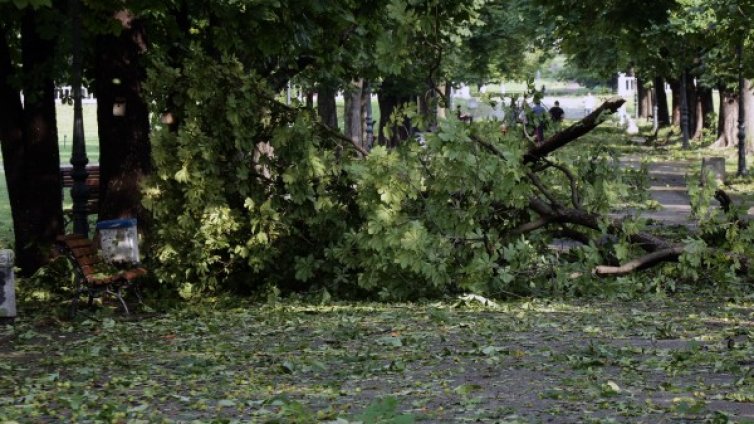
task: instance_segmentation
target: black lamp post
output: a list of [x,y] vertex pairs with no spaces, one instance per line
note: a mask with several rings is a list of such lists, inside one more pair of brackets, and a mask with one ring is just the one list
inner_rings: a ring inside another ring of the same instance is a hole
[[366,138],[365,142],[366,146],[364,146],[367,151],[371,150],[373,146],[374,142],[374,124],[372,111],[371,90],[371,86],[367,80],[364,88],[366,100],[367,101],[366,108],[365,124],[366,130]]
[[737,47],[737,51],[739,70],[739,88],[738,111],[738,165],[737,176],[746,176],[748,173],[746,167],[746,139],[745,116],[745,83],[743,75],[743,41],[741,41]]
[[72,154],[70,162],[73,166],[72,176],[73,182],[71,193],[73,201],[73,232],[88,238],[87,202],[88,198],[88,190],[85,182],[88,175],[86,167],[89,161],[86,155],[84,136],[81,90],[81,72],[82,68],[81,51],[81,12],[80,0],[70,0],[69,4],[72,24],[72,85],[74,105],[74,124],[72,142]]
[[690,148],[689,139],[689,111],[687,93],[687,70],[685,67],[682,72],[681,83],[680,95],[681,99],[681,119],[682,141],[682,146],[685,150]]

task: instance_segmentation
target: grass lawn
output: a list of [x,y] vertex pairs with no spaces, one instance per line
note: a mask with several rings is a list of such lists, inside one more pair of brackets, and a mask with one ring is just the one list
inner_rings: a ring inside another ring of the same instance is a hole
[[585,301],[524,301],[485,306],[472,302],[379,305],[375,304],[245,303],[189,305],[180,311],[127,318],[100,310],[96,316],[65,323],[51,318],[23,318],[14,326],[0,326],[0,421],[25,422],[217,422],[303,423],[326,422],[404,423],[413,422],[565,423],[752,422],[754,415],[754,378],[750,373],[754,355],[753,304],[748,300],[731,301],[707,296],[627,302]]

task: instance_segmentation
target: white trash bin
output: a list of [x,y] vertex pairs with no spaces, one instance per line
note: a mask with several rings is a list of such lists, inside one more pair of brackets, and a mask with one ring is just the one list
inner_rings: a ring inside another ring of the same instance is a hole
[[0,250],[0,322],[7,320],[13,320],[16,316],[15,286],[14,275],[14,252],[11,250]]
[[101,253],[104,260],[111,263],[122,263],[137,264],[140,262],[138,244],[137,219],[118,219],[98,222],[96,226],[99,233]]

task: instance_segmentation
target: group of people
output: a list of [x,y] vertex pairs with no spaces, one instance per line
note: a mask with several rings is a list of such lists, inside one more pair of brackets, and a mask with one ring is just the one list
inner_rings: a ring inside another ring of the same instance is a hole
[[[546,126],[549,121],[553,122],[558,127],[563,120],[565,113],[564,109],[560,107],[560,103],[556,100],[551,108],[547,109],[542,103],[540,96],[536,95],[533,100],[533,105],[529,108],[525,95],[522,102],[519,106],[515,98],[511,99],[511,108],[514,114],[508,115],[501,125],[500,128],[503,133],[507,133],[509,126],[515,126],[517,121],[534,128],[534,138],[537,145],[544,141],[544,131]],[[588,115],[594,111],[596,99],[590,92],[583,102],[585,115]],[[465,122],[471,122],[471,116],[462,114],[460,105],[457,105],[457,116]],[[533,118],[532,122],[528,122],[529,118]],[[531,113],[527,113],[529,109]]]
[[[560,106],[559,101],[555,101],[553,106],[548,110],[543,106],[540,98],[535,97],[534,104],[531,109],[534,119],[536,127],[535,128],[535,141],[538,145],[544,141],[544,132],[546,124],[545,116],[549,113],[550,119],[553,122],[558,125],[563,121],[564,115],[564,111]],[[525,123],[525,119],[521,120]]]

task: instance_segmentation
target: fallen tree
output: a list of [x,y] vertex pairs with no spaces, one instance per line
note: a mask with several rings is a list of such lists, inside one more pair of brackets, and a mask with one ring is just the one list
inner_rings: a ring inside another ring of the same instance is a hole
[[[492,295],[511,293],[527,295],[589,287],[592,277],[622,276],[666,262],[683,261],[691,269],[705,261],[703,247],[696,243],[693,249],[643,230],[632,220],[611,216],[611,206],[622,199],[616,193],[641,191],[637,188],[626,189],[618,160],[599,144],[568,147],[594,129],[625,102],[621,98],[610,99],[585,118],[535,146],[516,136],[501,135],[495,123],[480,122],[468,125],[453,119],[441,121],[436,132],[425,134],[426,144],[406,143],[391,149],[380,146],[368,152],[322,123],[306,109],[283,104],[245,73],[231,66],[208,64],[200,57],[206,76],[184,81],[178,91],[212,81],[218,90],[232,90],[234,96],[203,98],[202,109],[184,111],[192,120],[192,131],[174,133],[166,129],[155,133],[158,174],[147,191],[147,201],[159,223],[156,273],[163,281],[178,285],[188,281],[202,289],[256,290],[271,285],[284,289],[309,291],[323,288],[343,296],[408,299],[464,292]],[[576,240],[582,247],[564,255],[550,248],[555,237]],[[267,143],[274,155],[253,155],[256,144]]]

